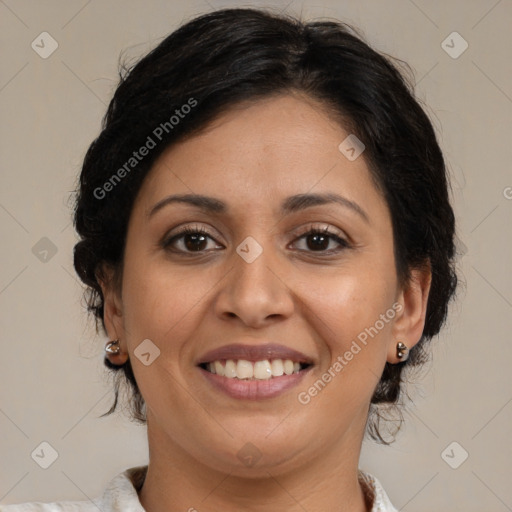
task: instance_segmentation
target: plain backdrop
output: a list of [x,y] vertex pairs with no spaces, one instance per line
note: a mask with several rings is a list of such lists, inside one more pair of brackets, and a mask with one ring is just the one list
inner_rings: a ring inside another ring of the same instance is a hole
[[[432,361],[409,387],[414,403],[405,413],[405,424],[396,442],[387,448],[365,440],[360,467],[379,477],[396,508],[410,512],[444,511],[497,512],[512,510],[512,387],[511,382],[512,262],[512,130],[512,2],[508,0],[342,0],[242,3],[223,1],[62,0],[58,1],[0,0],[1,64],[0,68],[1,170],[0,207],[1,244],[0,291],[0,503],[97,497],[108,480],[124,469],[148,462],[145,428],[132,424],[123,414],[99,418],[110,406],[113,395],[102,361],[105,338],[96,334],[82,304],[82,289],[72,269],[72,250],[76,239],[71,223],[70,196],[87,147],[99,133],[101,120],[117,82],[117,64],[121,52],[136,60],[182,23],[201,13],[228,6],[269,6],[308,18],[331,17],[356,25],[376,49],[407,61],[415,73],[417,97],[427,105],[450,169],[459,234],[459,268],[463,282],[446,327],[433,343]],[[47,470],[40,467],[30,455],[49,443],[59,456]],[[49,57],[40,56],[54,44],[59,46]],[[45,37],[45,48],[30,46]]]

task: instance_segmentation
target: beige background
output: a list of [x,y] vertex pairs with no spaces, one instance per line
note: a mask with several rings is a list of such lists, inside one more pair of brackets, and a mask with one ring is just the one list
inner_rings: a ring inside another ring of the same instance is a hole
[[[0,378],[0,503],[35,500],[80,499],[97,496],[107,481],[126,468],[147,462],[146,429],[134,425],[121,415],[99,419],[113,400],[102,362],[104,339],[96,335],[81,306],[81,288],[74,276],[71,253],[75,238],[70,221],[69,198],[87,146],[98,133],[101,119],[117,81],[117,60],[122,49],[135,58],[145,53],[177,26],[194,15],[225,6],[242,6],[241,2],[203,1],[81,0],[63,1],[0,0],[0,31],[2,62],[0,69],[1,153],[0,225],[1,229],[0,305],[1,339]],[[512,179],[512,97],[511,48],[512,4],[510,0],[433,1],[419,0],[349,0],[295,1],[287,9],[307,17],[333,16],[358,26],[376,48],[407,61],[415,70],[418,96],[428,104],[453,176],[453,192],[461,242],[460,268],[466,285],[453,309],[450,322],[434,345],[433,361],[411,388],[415,403],[405,415],[406,423],[396,443],[388,448],[365,442],[360,466],[379,477],[397,509],[413,512],[457,510],[487,512],[512,510],[512,395],[511,374],[512,282],[511,263]],[[29,455],[45,440],[59,453],[57,461],[44,471]],[[42,59],[31,47],[31,42],[45,30],[60,44],[50,58]],[[467,50],[455,60],[444,51],[440,43],[455,30],[470,44]],[[440,455],[454,440],[462,447],[447,451],[454,465],[466,449],[470,457],[455,470]],[[58,252],[45,256],[33,248],[43,236],[51,240]],[[284,9],[289,2],[254,2]]]

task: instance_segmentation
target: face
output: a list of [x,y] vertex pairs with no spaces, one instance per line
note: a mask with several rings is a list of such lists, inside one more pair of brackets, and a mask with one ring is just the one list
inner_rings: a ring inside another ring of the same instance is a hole
[[[397,363],[396,344],[400,340],[410,347],[421,338],[428,282],[400,289],[396,276],[391,219],[387,206],[372,180],[363,154],[352,162],[337,148],[348,135],[314,100],[285,94],[228,111],[198,135],[168,149],[158,159],[139,191],[128,226],[121,293],[106,287],[105,321],[110,335],[120,338],[124,356],[129,357],[147,408],[149,441],[160,442],[212,469],[255,476],[271,468],[274,474],[296,468],[322,457],[357,458],[370,401],[386,361]],[[261,458],[254,468],[248,461],[251,456]],[[208,197],[193,200],[190,195]]]

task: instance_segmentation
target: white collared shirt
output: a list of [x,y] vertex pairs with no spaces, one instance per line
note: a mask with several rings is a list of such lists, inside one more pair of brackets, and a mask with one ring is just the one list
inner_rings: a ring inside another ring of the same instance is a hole
[[[139,466],[124,471],[111,480],[106,487],[101,497],[88,501],[64,501],[48,503],[36,502],[31,502],[9,505],[0,505],[0,512],[146,512],[139,500],[138,494],[145,477],[147,466]],[[360,471],[359,478],[365,488],[366,492],[372,493],[374,498],[373,505],[371,512],[397,512],[378,480],[366,472]]]

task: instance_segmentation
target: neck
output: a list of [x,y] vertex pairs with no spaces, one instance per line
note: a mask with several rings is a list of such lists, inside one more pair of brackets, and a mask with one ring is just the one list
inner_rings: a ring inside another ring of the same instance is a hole
[[227,512],[241,510],[260,512],[281,508],[290,512],[322,512],[326,510],[338,512],[368,512],[371,508],[371,500],[365,495],[358,478],[358,463],[362,439],[342,439],[338,446],[330,446],[328,451],[321,453],[315,458],[291,466],[286,461],[287,467],[266,467],[254,478],[239,477],[232,473],[221,472],[206,465],[186,452],[148,418],[148,434],[150,459],[146,477],[139,496],[142,505],[147,512],[191,512],[205,510]]

